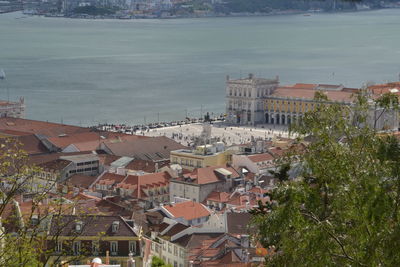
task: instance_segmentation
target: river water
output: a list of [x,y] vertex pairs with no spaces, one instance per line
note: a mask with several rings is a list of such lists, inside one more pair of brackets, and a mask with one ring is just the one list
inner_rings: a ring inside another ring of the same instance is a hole
[[25,17],[20,13],[0,14],[0,68],[4,69],[7,76],[5,80],[0,80],[0,98],[6,99],[8,90],[11,101],[24,95],[27,105],[27,118],[81,125],[89,125],[108,122],[133,124],[161,120],[184,119],[187,110],[189,116],[200,116],[201,111],[224,112],[225,75],[235,78],[244,77],[251,72],[260,77],[274,77],[279,74],[282,85],[298,82],[343,84],[350,87],[357,87],[368,81],[381,82],[398,80],[400,69],[400,10],[380,10],[354,13],[250,17],[214,18],[164,20],[94,20],[30,17]]

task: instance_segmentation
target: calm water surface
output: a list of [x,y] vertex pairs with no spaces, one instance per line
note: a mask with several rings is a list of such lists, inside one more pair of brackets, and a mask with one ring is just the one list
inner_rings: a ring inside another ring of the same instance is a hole
[[12,100],[24,95],[27,103],[27,118],[85,125],[108,122],[142,123],[145,116],[147,122],[156,121],[158,112],[160,120],[183,119],[187,110],[190,116],[200,116],[200,108],[213,112],[224,112],[224,81],[227,74],[237,78],[251,72],[264,77],[280,76],[281,82],[285,84],[299,82],[341,83],[347,86],[359,86],[368,81],[381,82],[398,80],[400,69],[400,10],[381,10],[368,12],[304,16],[300,15],[267,17],[215,18],[164,20],[90,20],[25,17],[20,13],[0,14],[0,67],[5,69],[7,76],[6,81],[0,81],[0,98],[7,98],[7,87]]

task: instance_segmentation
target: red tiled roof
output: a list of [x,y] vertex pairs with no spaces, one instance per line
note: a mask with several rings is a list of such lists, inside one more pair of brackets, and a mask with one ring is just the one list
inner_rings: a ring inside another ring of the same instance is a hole
[[88,189],[89,187],[97,178],[96,176],[90,176],[78,174],[73,174],[67,181],[67,183],[70,184],[75,187],[83,188]]
[[368,89],[374,96],[376,98],[383,94],[391,92],[397,95],[400,95],[400,82],[390,82],[390,83],[374,85],[368,87]]
[[200,168],[195,169],[194,171],[188,174],[185,174],[184,177],[194,179],[194,183],[199,184],[205,184],[212,183],[220,181],[220,179],[216,171],[216,169],[222,168],[232,173],[231,178],[236,178],[241,176],[239,174],[234,168],[223,165],[221,166],[216,166]]
[[215,202],[223,203],[228,202],[230,194],[226,192],[218,192],[214,191],[210,193],[206,199],[207,200]]
[[[271,96],[273,96],[285,98],[289,97],[290,98],[297,98],[310,99],[310,100],[314,99],[315,94],[316,90],[312,89],[296,89],[284,87],[278,87]],[[353,93],[345,91],[323,90],[319,90],[319,91],[324,93],[328,98],[329,100],[333,101],[337,101],[352,102],[353,98]]]
[[137,176],[135,175],[129,175],[122,181],[116,186],[120,188],[131,189],[135,190],[133,193],[133,197],[137,198],[141,198],[148,195],[142,190],[151,187],[157,187],[166,186],[171,178],[168,172],[161,172],[159,173],[154,173]]
[[258,186],[252,188],[248,191],[250,192],[260,194],[264,194],[268,192],[269,191]]
[[110,184],[119,183],[124,180],[126,176],[117,174],[115,173],[105,173],[98,182],[100,184]]
[[7,131],[12,131],[23,132],[29,134],[40,134],[51,137],[56,136],[63,134],[71,134],[81,132],[88,132],[92,129],[87,128],[69,125],[48,122],[32,120],[18,118],[2,117],[0,120],[0,132]]
[[263,154],[259,154],[249,155],[248,157],[251,161],[256,163],[261,162],[274,160],[274,158],[271,154],[267,153],[261,153]]
[[[22,147],[20,147],[30,155],[41,154],[43,154],[50,152],[35,135],[25,135],[21,136],[15,137],[15,140],[20,143]],[[0,142],[1,142],[6,139],[1,140],[0,138]]]
[[143,139],[128,140],[128,141],[116,143],[106,143],[105,146],[112,154],[119,156],[126,156],[146,160],[156,161],[163,160],[169,160],[170,155],[170,151],[180,149],[187,148],[182,145],[171,139],[164,136],[159,137],[151,137]]
[[71,161],[61,159],[58,159],[44,163],[37,165],[42,168],[43,168],[44,171],[60,171],[62,170],[70,164],[71,164]]
[[289,87],[294,88],[309,89],[313,89],[318,85],[316,84],[311,84],[301,83],[297,83],[294,85]]
[[156,168],[156,164],[157,164],[159,169],[163,167],[168,165],[170,163],[166,162],[156,163],[152,161],[148,160],[136,159],[134,159],[125,167],[126,169],[138,171],[143,171],[149,173],[153,173],[157,171]]
[[57,147],[61,148],[62,149],[72,144],[86,143],[90,141],[94,141],[97,144],[95,148],[89,150],[94,150],[99,144],[101,140],[99,134],[95,132],[82,132],[84,133],[79,133],[71,134],[63,136],[57,136],[49,137],[47,140]]
[[177,204],[163,206],[163,208],[167,210],[172,216],[176,218],[180,218],[183,217],[186,221],[192,220],[198,218],[205,217],[210,215],[210,213],[206,207],[200,203],[195,202],[191,201],[186,201],[188,202],[175,203]]

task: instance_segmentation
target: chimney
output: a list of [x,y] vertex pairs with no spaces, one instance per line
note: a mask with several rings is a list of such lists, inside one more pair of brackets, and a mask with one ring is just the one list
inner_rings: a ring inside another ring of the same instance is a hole
[[110,263],[109,250],[107,250],[106,253],[106,260],[105,264],[109,265]]

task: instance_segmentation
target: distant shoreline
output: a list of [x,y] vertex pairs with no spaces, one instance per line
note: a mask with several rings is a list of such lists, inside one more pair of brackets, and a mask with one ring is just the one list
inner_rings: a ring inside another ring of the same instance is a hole
[[[105,19],[116,20],[127,20],[150,19],[158,19],[162,20],[179,19],[190,19],[213,18],[250,17],[261,17],[278,16],[297,15],[301,15],[310,16],[320,14],[333,14],[350,13],[354,13],[370,11],[375,11],[389,9],[400,9],[395,7],[386,7],[384,8],[374,8],[362,10],[342,10],[334,12],[330,11],[302,11],[298,10],[294,11],[283,11],[268,13],[237,13],[225,14],[203,15],[204,16],[196,15],[172,16],[141,15],[139,16],[129,16],[131,17],[113,15],[105,16],[80,15],[72,16],[65,16],[61,14],[35,14],[23,13],[23,15],[28,16],[34,16],[50,18],[80,19],[101,20]],[[20,11],[5,12],[3,13],[23,12],[21,9]]]

